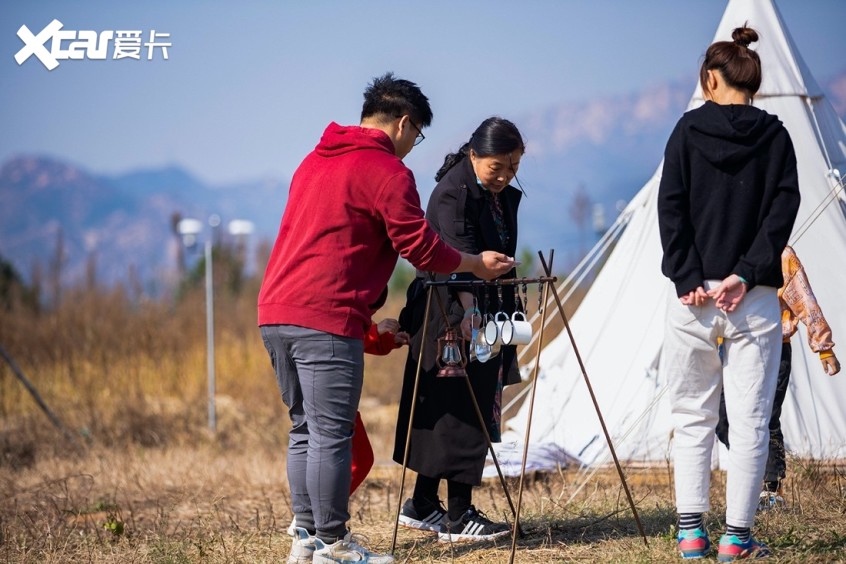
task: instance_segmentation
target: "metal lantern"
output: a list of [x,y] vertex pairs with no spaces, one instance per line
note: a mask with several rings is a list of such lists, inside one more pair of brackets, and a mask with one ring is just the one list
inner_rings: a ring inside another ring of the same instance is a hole
[[444,336],[438,339],[438,355],[436,361],[439,370],[436,377],[463,377],[467,375],[465,369],[467,361],[463,353],[465,339],[458,336],[457,332],[453,329],[449,327],[446,331]]

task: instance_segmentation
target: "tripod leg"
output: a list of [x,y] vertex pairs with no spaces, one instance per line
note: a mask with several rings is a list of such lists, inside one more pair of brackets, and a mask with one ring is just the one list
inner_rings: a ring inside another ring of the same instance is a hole
[[[619,476],[638,528],[646,546],[649,546],[641,521],[632,497],[624,474],[602,415],[595,395],[591,384],[587,375],[585,367],[575,340],[562,304],[556,292],[553,292],[557,307],[567,332],[598,417],[617,470]],[[548,266],[542,254],[539,252],[540,259],[544,270],[547,276],[551,276],[551,258]]]
[[[464,378],[466,382],[469,394],[479,421],[479,423],[485,437],[489,451],[493,460],[504,492],[510,507],[512,514],[516,519],[516,510],[509,492],[504,476],[502,472],[492,444],[488,430],[471,385],[469,376],[465,375]],[[522,536],[522,531],[518,529],[518,533]]]
[[390,553],[393,554],[395,550],[398,530],[398,524],[403,498],[404,483],[410,447],[411,436],[419,385],[423,356],[425,347],[432,293],[434,289],[430,286],[428,290],[424,319],[422,330],[422,337],[413,391],[404,452],[402,468],[401,481],[397,501],[397,506]]
[[[516,550],[516,545],[519,528],[519,516],[521,506],[526,464],[535,396],[537,388],[536,380],[540,362],[540,356],[542,351],[543,335],[545,324],[547,308],[544,308],[541,316],[539,337],[537,341],[537,351],[535,357],[535,363],[531,380],[532,390],[529,401],[529,410],[526,430],[524,440],[524,446],[518,492],[518,498],[514,524],[514,530],[512,536],[512,543],[509,564],[513,564]],[[544,289],[543,304],[548,298],[550,281],[544,284]]]

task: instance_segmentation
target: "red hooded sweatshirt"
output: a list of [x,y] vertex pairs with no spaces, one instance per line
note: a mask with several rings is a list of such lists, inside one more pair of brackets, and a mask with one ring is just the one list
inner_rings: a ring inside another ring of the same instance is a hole
[[376,129],[330,123],[315,150],[304,159],[292,178],[288,201],[268,264],[258,299],[258,325],[290,324],[353,338],[362,338],[370,324],[373,311],[370,306],[377,302],[393,271],[399,254],[419,270],[446,273],[454,271],[460,263],[460,254],[441,240],[426,222],[412,173],[395,154],[393,144],[385,133]]

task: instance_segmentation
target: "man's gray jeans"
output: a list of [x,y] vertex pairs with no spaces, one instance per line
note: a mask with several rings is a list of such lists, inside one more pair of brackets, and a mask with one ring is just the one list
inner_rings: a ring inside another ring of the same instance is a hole
[[290,433],[287,466],[288,479],[297,526],[316,531],[316,535],[325,542],[333,542],[346,534],[349,517],[349,492],[351,480],[351,440],[363,382],[363,341],[291,325],[269,325],[261,327],[262,338],[270,356],[284,403],[288,407],[292,425]]

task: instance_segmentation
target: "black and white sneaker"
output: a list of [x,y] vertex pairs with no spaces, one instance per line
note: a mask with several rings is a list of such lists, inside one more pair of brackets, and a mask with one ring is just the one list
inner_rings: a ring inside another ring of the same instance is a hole
[[490,540],[509,535],[511,529],[507,524],[493,522],[471,505],[458,521],[451,521],[447,519],[438,535],[439,542],[468,542]]
[[413,499],[409,498],[404,503],[401,509],[399,520],[399,524],[405,527],[427,531],[439,532],[443,524],[447,521],[446,516],[446,512],[440,502],[427,508],[422,511],[418,511],[414,503]]

